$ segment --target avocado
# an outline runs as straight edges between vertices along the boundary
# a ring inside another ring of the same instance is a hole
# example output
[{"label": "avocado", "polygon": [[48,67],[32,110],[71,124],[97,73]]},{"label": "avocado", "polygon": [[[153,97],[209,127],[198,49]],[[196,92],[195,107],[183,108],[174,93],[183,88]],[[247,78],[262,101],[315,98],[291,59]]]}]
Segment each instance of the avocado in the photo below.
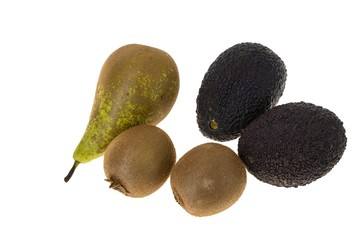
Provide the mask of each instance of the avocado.
[{"label": "avocado", "polygon": [[238,138],[242,129],[246,127],[250,122],[270,108],[276,105],[284,90],[287,72],[284,62],[270,49],[258,43],[250,43],[246,42],[235,45],[222,52],[210,66],[202,81],[196,101],[197,105],[196,113],[199,128],[203,135],[209,138],[219,141],[227,141]]},{"label": "avocado", "polygon": [[238,142],[238,154],[244,163],[248,171],[261,181],[277,186],[288,187],[296,187],[308,184],[320,178],[328,173],[338,162],[345,151],[347,139],[345,133],[345,129],[342,122],[334,113],[327,109],[310,103],[300,102],[296,102],[276,106],[263,114],[253,121],[243,130]]}]

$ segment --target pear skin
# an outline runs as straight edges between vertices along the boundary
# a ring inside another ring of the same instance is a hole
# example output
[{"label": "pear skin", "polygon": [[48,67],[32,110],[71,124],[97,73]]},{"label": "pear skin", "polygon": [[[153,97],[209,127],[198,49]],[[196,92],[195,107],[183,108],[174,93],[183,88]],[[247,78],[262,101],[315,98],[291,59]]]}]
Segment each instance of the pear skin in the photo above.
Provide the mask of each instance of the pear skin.
[{"label": "pear skin", "polygon": [[176,100],[179,89],[179,75],[176,63],[169,54],[162,50],[148,46],[136,44],[130,44],[119,48],[110,55],[103,65],[99,77],[92,109],[89,121],[84,134],[73,155],[75,162],[69,173],[65,178],[65,183],[69,180],[79,163],[86,163],[103,155],[107,147],[115,137],[130,127],[142,124],[149,124],[156,125],[166,117],[172,108]]}]

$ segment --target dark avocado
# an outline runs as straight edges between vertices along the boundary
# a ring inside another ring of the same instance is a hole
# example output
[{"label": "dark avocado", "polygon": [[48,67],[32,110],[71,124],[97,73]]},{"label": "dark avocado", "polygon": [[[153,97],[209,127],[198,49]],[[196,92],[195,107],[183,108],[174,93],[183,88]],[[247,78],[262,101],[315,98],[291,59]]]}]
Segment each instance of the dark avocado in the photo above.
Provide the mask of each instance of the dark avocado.
[{"label": "dark avocado", "polygon": [[329,172],[338,162],[342,156],[345,150],[347,140],[342,122],[334,113],[327,109],[310,103],[299,102],[297,103],[289,103],[277,106],[271,109],[250,123],[243,131],[238,143],[238,154],[244,163],[249,172],[262,181],[276,186],[289,187],[296,187],[308,184],[320,178]]},{"label": "dark avocado", "polygon": [[281,96],[285,87],[287,72],[283,61],[269,48],[257,43],[241,43],[233,46],[222,52],[211,65],[205,75],[198,93],[196,110],[198,126],[203,135],[209,138],[219,141],[226,141],[234,139],[240,136],[240,131],[248,125],[254,119],[276,104]]}]

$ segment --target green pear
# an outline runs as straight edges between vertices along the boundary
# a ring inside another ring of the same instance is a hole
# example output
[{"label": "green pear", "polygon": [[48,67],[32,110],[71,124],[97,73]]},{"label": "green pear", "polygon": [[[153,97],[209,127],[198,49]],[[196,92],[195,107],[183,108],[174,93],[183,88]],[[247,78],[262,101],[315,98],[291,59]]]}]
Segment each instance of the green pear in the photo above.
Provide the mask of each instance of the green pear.
[{"label": "green pear", "polygon": [[95,97],[89,121],[84,134],[73,155],[75,162],[68,175],[63,179],[68,182],[79,163],[86,163],[103,155],[107,147],[115,137],[130,127],[142,124],[149,124],[156,125],[168,115],[176,100],[179,89],[179,73],[175,62],[169,54],[162,50],[148,46],[136,44],[130,44],[119,48],[112,53],[104,63],[100,73],[96,89]]}]

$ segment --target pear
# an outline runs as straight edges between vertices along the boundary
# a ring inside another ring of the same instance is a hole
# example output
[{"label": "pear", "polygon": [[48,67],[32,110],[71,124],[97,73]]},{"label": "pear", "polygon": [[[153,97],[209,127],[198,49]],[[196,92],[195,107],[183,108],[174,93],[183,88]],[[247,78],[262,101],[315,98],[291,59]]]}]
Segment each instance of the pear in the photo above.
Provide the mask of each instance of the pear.
[{"label": "pear", "polygon": [[172,108],[176,100],[179,89],[179,75],[176,63],[170,55],[161,49],[138,44],[130,44],[121,47],[113,52],[107,59],[101,69],[96,89],[95,97],[89,121],[84,134],[73,155],[74,163],[68,175],[64,178],[65,182],[69,181],[72,175],[79,164],[89,162],[103,155],[107,147],[114,138],[127,129],[131,127],[143,124],[149,124],[156,125],[166,117]]}]

